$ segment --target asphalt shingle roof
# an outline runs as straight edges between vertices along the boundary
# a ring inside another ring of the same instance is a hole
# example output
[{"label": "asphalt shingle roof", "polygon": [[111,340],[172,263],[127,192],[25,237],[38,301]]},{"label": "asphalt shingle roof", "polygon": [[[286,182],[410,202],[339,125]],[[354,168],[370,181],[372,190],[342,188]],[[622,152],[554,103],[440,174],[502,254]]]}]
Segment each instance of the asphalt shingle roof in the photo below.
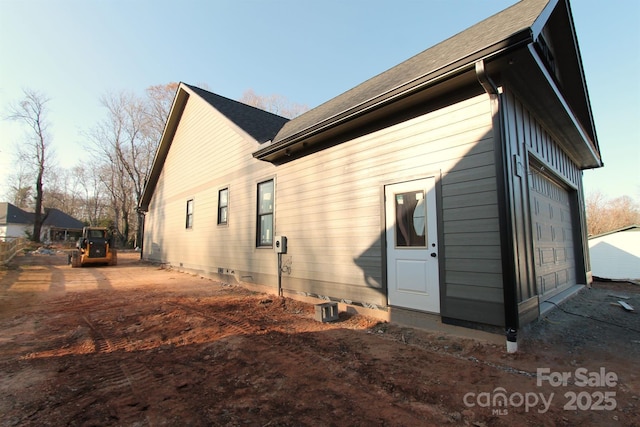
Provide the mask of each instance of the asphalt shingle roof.
[{"label": "asphalt shingle roof", "polygon": [[[28,225],[34,223],[34,212],[27,212],[7,202],[0,202],[0,225],[15,224],[24,224]],[[42,225],[65,229],[81,229],[85,226],[82,222],[59,210],[54,208],[46,209],[47,215]]]},{"label": "asphalt shingle roof", "polygon": [[394,67],[374,77],[285,124],[272,142],[276,144],[320,123],[329,122],[335,117],[402,86],[409,86],[419,78],[433,74],[449,65],[460,61],[509,38],[517,33],[529,30],[551,0],[524,0],[484,20],[462,32],[422,52]]},{"label": "asphalt shingle roof", "polygon": [[212,93],[197,87],[185,84],[189,88],[230,120],[260,143],[272,140],[285,123],[290,120],[280,116],[234,100]]},{"label": "asphalt shingle roof", "polygon": [[0,225],[13,224],[33,224],[33,214],[26,212],[14,205],[10,203],[6,202],[0,202]]},{"label": "asphalt shingle roof", "polygon": [[51,209],[47,209],[47,216],[43,224],[46,225],[58,228],[69,229],[80,229],[80,230],[84,227],[84,223],[59,210],[54,208],[49,208]]}]

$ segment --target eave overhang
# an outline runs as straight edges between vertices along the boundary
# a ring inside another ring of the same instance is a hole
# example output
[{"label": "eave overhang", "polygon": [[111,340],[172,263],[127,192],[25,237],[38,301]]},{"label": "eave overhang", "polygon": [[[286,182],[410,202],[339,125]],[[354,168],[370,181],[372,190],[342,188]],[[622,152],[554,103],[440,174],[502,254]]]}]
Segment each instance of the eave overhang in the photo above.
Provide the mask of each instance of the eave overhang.
[{"label": "eave overhang", "polygon": [[475,81],[475,63],[480,60],[490,61],[527,46],[532,40],[532,33],[528,29],[514,34],[507,39],[494,44],[472,54],[459,59],[443,67],[427,73],[343,111],[257,151],[253,154],[254,158],[276,164],[284,163],[300,156],[317,150],[318,146],[325,147],[327,143],[326,139],[334,137],[340,133],[346,132],[367,122],[377,113],[385,109],[393,110],[392,104],[404,102],[403,109],[415,105],[415,100],[427,103],[429,98],[435,98],[443,94],[443,88],[453,91],[456,85],[463,86],[469,81]]},{"label": "eave overhang", "polygon": [[155,155],[150,174],[147,178],[141,199],[138,208],[138,212],[147,212],[156,185],[160,176],[161,171],[170,148],[171,144],[189,97],[190,95],[182,83],[178,89],[170,112],[157,150]]},{"label": "eave overhang", "polygon": [[[395,86],[374,96],[368,95],[364,101],[342,109],[338,113],[312,120],[310,115],[303,121],[311,124],[289,134],[277,135],[273,142],[252,154],[256,159],[281,164],[347,140],[348,134],[355,135],[358,128],[374,128],[373,122],[389,122],[389,115],[412,108],[427,110],[425,104],[437,105],[448,92],[453,99],[471,81],[475,81],[475,64],[479,61],[486,65],[488,76],[499,85],[503,85],[514,91],[539,119],[542,124],[564,148],[573,161],[582,169],[602,167],[602,163],[576,37],[568,2],[564,0],[549,0],[541,9],[536,11],[537,15],[527,26],[496,42]],[[546,29],[559,36],[562,51],[558,53],[565,85],[561,88],[555,79],[548,71],[536,47],[542,34]],[[493,22],[494,27],[481,27],[493,31],[498,22]],[[349,92],[337,97],[341,101]]]},{"label": "eave overhang", "polygon": [[[582,169],[588,169],[602,167],[602,162],[598,146],[593,128],[587,130],[571,107],[571,103],[565,97],[555,80],[550,74],[533,43],[523,50],[518,51],[516,55],[509,58],[509,63],[501,66],[502,83],[518,95],[520,99],[539,120],[545,128],[563,148],[572,160]],[[591,121],[587,125],[594,125]]]}]

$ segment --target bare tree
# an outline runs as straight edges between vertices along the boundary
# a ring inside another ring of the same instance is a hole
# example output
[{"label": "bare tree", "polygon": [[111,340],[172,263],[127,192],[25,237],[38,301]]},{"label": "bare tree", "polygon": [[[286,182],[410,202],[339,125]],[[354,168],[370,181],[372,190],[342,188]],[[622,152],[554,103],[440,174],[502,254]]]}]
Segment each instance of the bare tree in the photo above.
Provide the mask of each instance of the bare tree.
[{"label": "bare tree", "polygon": [[[129,104],[130,100],[134,99],[133,95],[122,93],[115,95],[106,95],[100,101],[107,110],[107,117],[97,125],[91,136],[99,156],[102,160],[102,165],[96,165],[97,170],[92,171],[99,176],[100,181],[110,197],[115,221],[114,225],[124,237],[124,241],[128,240],[130,217],[127,207],[130,203],[126,200],[132,195],[130,189],[119,185],[117,181],[128,180],[128,174],[127,167],[130,167],[129,143],[135,143],[140,128],[131,124],[129,115],[131,111]],[[135,114],[132,122],[136,123],[139,115]]]},{"label": "bare tree", "polygon": [[611,200],[598,191],[589,194],[586,200],[586,210],[588,233],[590,235],[597,235],[635,224],[640,224],[640,206],[632,199],[628,196],[619,197]]},{"label": "bare tree", "polygon": [[56,168],[49,171],[48,176],[45,182],[45,195],[43,204],[48,208],[56,208],[76,218],[83,218],[83,209],[82,182],[76,174],[74,169]]},{"label": "bare tree", "polygon": [[90,136],[110,173],[101,178],[112,202],[118,228],[125,241],[137,246],[141,243],[142,217],[137,213],[136,208],[140,201],[146,180],[151,168],[156,149],[173,99],[172,87],[178,84],[169,84],[165,86],[151,86],[147,92],[148,98],[139,97],[129,93],[112,94],[104,96],[101,101],[107,112],[107,116],[96,128]]},{"label": "bare tree", "polygon": [[120,239],[123,244],[127,244],[130,240],[130,235],[132,219],[134,212],[135,202],[131,185],[131,181],[125,172],[125,167],[122,162],[118,160],[118,155],[113,152],[107,154],[112,160],[101,167],[100,177],[103,187],[107,189],[108,196],[113,210],[114,224],[101,223],[104,226],[114,226],[119,235]]},{"label": "bare tree", "polygon": [[46,118],[48,98],[40,92],[26,89],[22,100],[16,104],[10,107],[9,119],[21,122],[29,128],[28,138],[25,144],[18,147],[17,151],[21,162],[31,168],[35,176],[35,191],[34,224],[32,240],[36,242],[40,242],[40,233],[43,221],[43,182],[46,169],[47,171],[50,152],[50,138],[47,131],[48,123]]},{"label": "bare tree", "polygon": [[254,92],[253,89],[247,89],[238,101],[287,118],[293,118],[298,116],[309,110],[308,106],[296,103],[289,100],[284,96],[276,94],[268,95],[259,95]]},{"label": "bare tree", "polygon": [[165,124],[171,108],[179,83],[175,82],[171,82],[164,85],[155,85],[151,86],[146,89],[147,101],[147,112],[148,120],[147,133],[150,140],[157,144],[164,130]]},{"label": "bare tree", "polygon": [[74,167],[71,172],[79,198],[79,204],[77,214],[77,218],[81,218],[92,226],[96,226],[106,218],[109,204],[109,200],[104,197],[103,184],[101,178],[111,172],[104,172],[105,166],[101,165],[96,161],[90,161]]},{"label": "bare tree", "polygon": [[[122,241],[137,246],[141,245],[142,223],[143,219],[136,209],[140,201],[146,180],[151,169],[154,156],[166,122],[178,86],[177,82],[164,85],[150,86],[142,97],[129,93],[107,94],[100,99],[106,110],[106,117],[97,124],[88,136],[95,148],[96,159],[98,163],[93,166],[99,174],[100,184],[109,199],[116,228],[122,236]],[[104,197],[92,197],[95,203]]]},{"label": "bare tree", "polygon": [[8,178],[8,182],[9,188],[7,196],[11,203],[22,209],[32,209],[33,181],[33,175],[28,169],[20,160],[18,156],[13,173]]}]

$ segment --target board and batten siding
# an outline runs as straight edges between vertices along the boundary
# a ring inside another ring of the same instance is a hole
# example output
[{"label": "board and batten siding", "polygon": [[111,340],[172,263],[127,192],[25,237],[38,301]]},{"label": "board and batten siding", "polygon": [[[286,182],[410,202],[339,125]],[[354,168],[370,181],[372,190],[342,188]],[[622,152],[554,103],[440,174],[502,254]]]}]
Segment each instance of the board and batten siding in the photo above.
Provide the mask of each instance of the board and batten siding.
[{"label": "board and batten siding", "polygon": [[286,269],[282,282],[284,289],[385,307],[387,300],[384,273],[384,185],[432,176],[437,178],[440,225],[441,281],[444,285],[443,301],[453,298],[466,301],[479,300],[502,307],[502,287],[492,121],[488,96],[481,95],[354,139],[278,167],[276,233],[288,236],[288,254],[283,257]]},{"label": "board and batten siding", "polygon": [[584,202],[581,170],[564,150],[551,133],[513,92],[506,87],[503,92],[501,105],[505,130],[505,142],[510,160],[507,173],[511,180],[511,188],[513,227],[512,232],[517,243],[515,253],[517,269],[516,274],[516,282],[521,324],[537,318],[539,294],[539,278],[536,272],[536,263],[540,263],[536,256],[535,249],[530,201],[530,188],[536,180],[531,177],[535,174],[541,174],[561,184],[568,193],[570,198],[573,236],[573,246],[575,250],[575,281],[586,284],[586,273],[588,262],[588,250],[586,246],[586,220],[584,216]]},{"label": "board and batten siding", "polygon": [[[256,161],[251,155],[260,145],[248,136],[225,117],[197,96],[191,95],[184,110],[151,200],[145,222],[145,258],[169,264],[206,275],[221,273],[233,275],[238,280],[276,285],[277,261],[271,249],[255,249],[257,183],[275,177],[275,167],[269,163]],[[218,190],[229,188],[228,225],[217,225]],[[193,228],[186,229],[186,203],[193,198]]]}]

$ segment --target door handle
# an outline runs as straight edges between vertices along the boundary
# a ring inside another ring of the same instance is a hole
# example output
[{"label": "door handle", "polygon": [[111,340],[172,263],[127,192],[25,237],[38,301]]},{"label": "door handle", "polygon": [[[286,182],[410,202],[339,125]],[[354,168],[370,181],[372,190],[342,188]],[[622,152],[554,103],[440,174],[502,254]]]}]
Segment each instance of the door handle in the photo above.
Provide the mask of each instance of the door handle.
[{"label": "door handle", "polygon": [[437,254],[435,253],[431,253],[430,256],[435,258],[436,256],[437,258]]}]

